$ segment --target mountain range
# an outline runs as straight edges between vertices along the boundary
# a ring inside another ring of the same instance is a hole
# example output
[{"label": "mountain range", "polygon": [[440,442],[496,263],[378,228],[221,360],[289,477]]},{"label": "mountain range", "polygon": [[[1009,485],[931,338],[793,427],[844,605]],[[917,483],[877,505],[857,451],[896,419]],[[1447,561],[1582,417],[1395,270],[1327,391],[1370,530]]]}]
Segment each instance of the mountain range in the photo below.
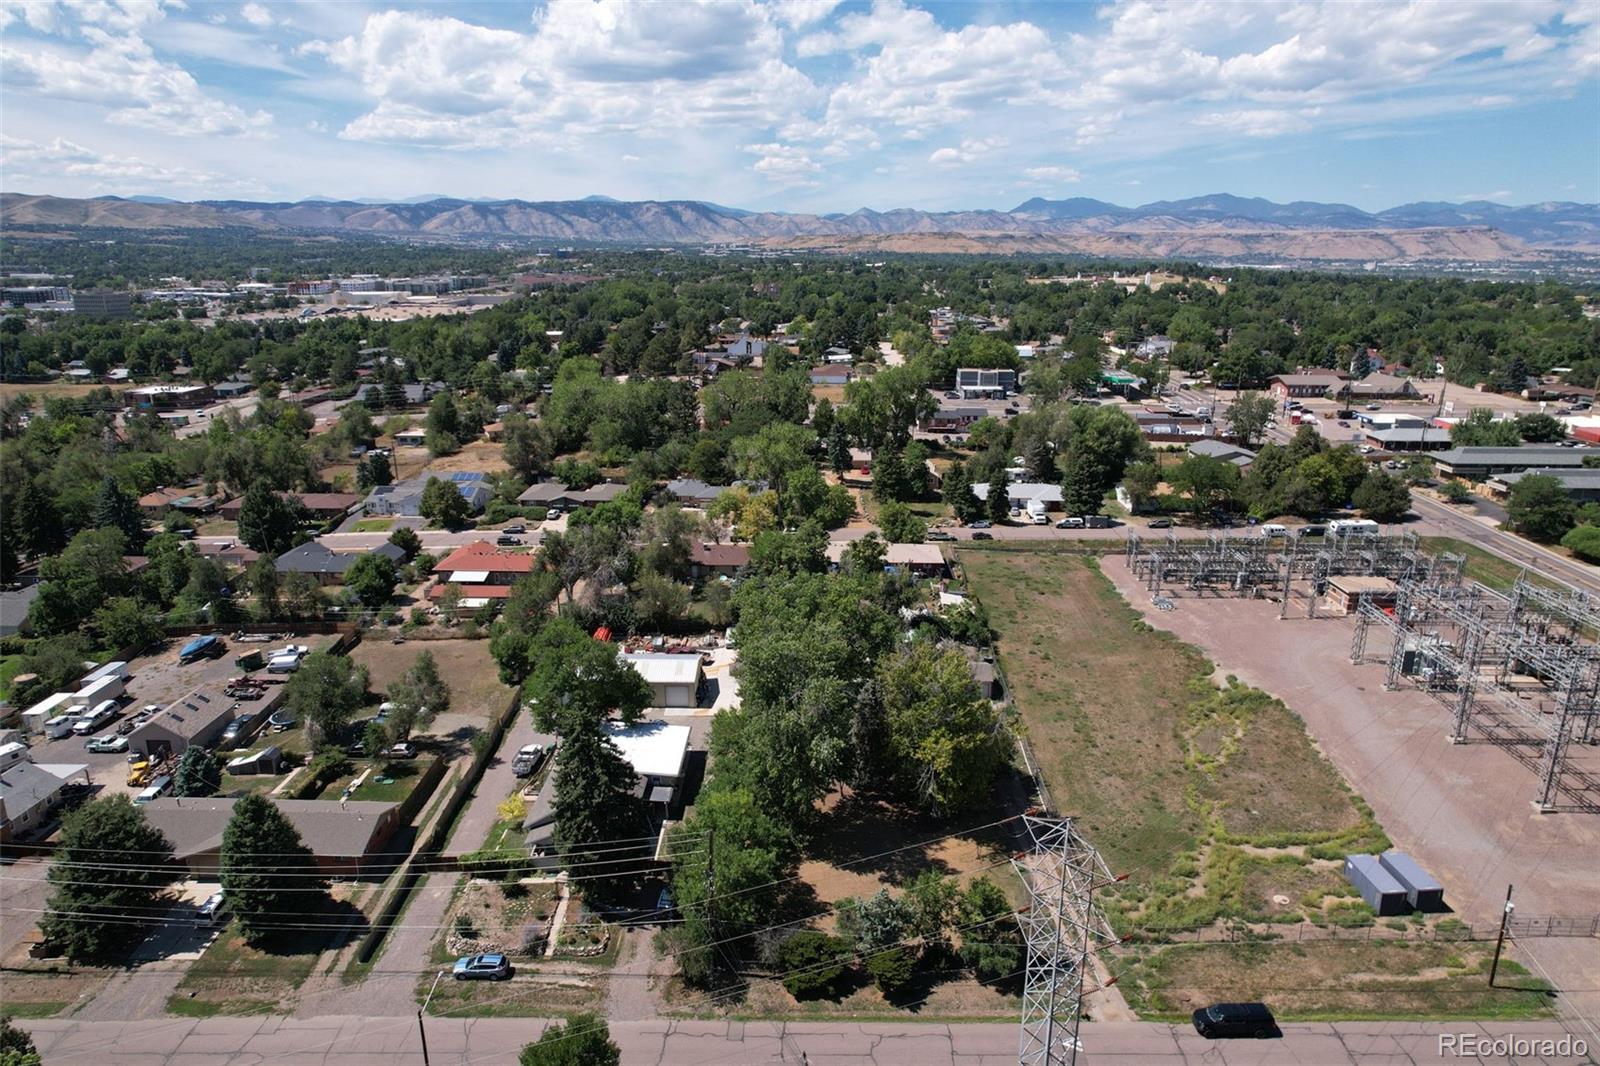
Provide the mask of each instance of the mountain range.
[{"label": "mountain range", "polygon": [[1244,256],[1326,260],[1439,259],[1527,260],[1547,257],[1549,250],[1600,251],[1600,205],[1564,202],[1511,206],[1484,201],[1461,203],[1417,202],[1371,213],[1343,203],[1286,202],[1219,194],[1127,207],[1087,198],[1029,200],[1011,209],[934,212],[906,209],[827,214],[748,211],[700,201],[620,201],[600,196],[564,201],[486,200],[432,196],[396,201],[306,199],[295,203],[216,200],[185,203],[152,196],[79,199],[6,192],[0,198],[6,228],[64,226],[159,229],[244,227],[264,232],[307,232],[469,241],[496,239],[664,244],[759,243],[770,246],[927,251],[996,249],[1224,258]]}]

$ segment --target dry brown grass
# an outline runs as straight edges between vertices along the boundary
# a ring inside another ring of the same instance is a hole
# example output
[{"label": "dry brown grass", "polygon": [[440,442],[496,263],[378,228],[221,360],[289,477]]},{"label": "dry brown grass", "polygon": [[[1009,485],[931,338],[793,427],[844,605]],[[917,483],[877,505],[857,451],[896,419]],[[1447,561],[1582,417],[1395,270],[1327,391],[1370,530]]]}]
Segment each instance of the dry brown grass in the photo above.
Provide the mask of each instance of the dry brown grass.
[{"label": "dry brown grass", "polygon": [[498,715],[505,707],[512,689],[500,682],[487,640],[448,640],[408,641],[400,645],[375,639],[364,641],[349,653],[352,659],[366,666],[370,674],[369,687],[374,693],[383,691],[412,665],[419,653],[426,650],[433,654],[442,677],[452,689],[450,713],[489,716]]}]

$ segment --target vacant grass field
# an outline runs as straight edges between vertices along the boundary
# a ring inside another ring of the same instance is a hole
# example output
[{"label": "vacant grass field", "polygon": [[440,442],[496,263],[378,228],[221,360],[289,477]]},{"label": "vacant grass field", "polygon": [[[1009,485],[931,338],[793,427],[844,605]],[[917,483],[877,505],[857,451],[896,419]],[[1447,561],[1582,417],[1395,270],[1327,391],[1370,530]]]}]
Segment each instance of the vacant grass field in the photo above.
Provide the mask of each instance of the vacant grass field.
[{"label": "vacant grass field", "polygon": [[409,641],[399,645],[377,640],[364,641],[350,652],[350,657],[368,668],[370,676],[369,687],[373,692],[382,692],[411,666],[420,652],[427,650],[434,656],[442,677],[451,688],[450,713],[489,717],[504,710],[512,690],[498,680],[498,668],[490,654],[488,640],[452,640]]},{"label": "vacant grass field", "polygon": [[[1526,568],[1467,542],[1447,537],[1423,537],[1420,544],[1425,550],[1436,553],[1446,552],[1466,556],[1465,575],[1495,590],[1509,590]],[[1535,583],[1551,587],[1559,587],[1556,583],[1529,570],[1528,577]]]},{"label": "vacant grass field", "polygon": [[1105,899],[1114,920],[1127,932],[1206,925],[1221,919],[1296,921],[1347,920],[1348,891],[1327,873],[1327,864],[1350,850],[1377,850],[1388,844],[1364,805],[1314,747],[1297,717],[1274,698],[1229,679],[1219,687],[1213,666],[1195,649],[1144,624],[1099,571],[1096,560],[1054,553],[963,551],[961,561],[999,636],[1000,659],[1025,729],[1058,809],[1075,816],[1116,873],[1129,878]]},{"label": "vacant grass field", "polygon": [[1362,942],[1275,943],[1271,942],[1177,946],[1133,955],[1118,984],[1131,1005],[1146,1019],[1186,1020],[1194,1008],[1218,1001],[1265,1001],[1280,1019],[1306,1020],[1456,1018],[1481,1020],[1542,1018],[1554,1013],[1554,1000],[1545,982],[1533,978],[1518,964],[1502,959],[1496,987],[1489,988],[1486,977],[1493,944]]}]

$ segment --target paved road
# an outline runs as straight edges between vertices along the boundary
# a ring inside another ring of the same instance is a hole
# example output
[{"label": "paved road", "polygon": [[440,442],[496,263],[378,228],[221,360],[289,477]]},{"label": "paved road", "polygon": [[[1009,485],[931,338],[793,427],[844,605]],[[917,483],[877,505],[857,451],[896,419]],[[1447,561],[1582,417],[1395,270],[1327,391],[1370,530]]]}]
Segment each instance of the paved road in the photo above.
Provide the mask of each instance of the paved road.
[{"label": "paved road", "polygon": [[1600,592],[1600,569],[1568,558],[1524,539],[1498,529],[1487,519],[1476,517],[1452,506],[1416,493],[1413,497],[1413,510],[1431,525],[1438,527],[1448,534],[1527,566],[1534,571],[1589,591]]},{"label": "paved road", "polygon": [[[66,1020],[22,1021],[33,1034],[46,1066],[202,1066],[321,1063],[327,1066],[400,1066],[422,1062],[415,1018],[383,1019],[344,1016],[301,1019],[261,1017],[82,1023]],[[1003,1066],[1017,1062],[1018,1029],[1014,1024],[776,1023],[659,1021],[617,1022],[609,1031],[622,1050],[623,1066],[754,1066],[786,1063],[813,1066]],[[1150,1023],[1089,1023],[1084,1027],[1079,1062],[1089,1066],[1149,1064],[1267,1066],[1292,1062],[1300,1066],[1418,1066],[1425,1063],[1595,1064],[1592,1045],[1580,1054],[1458,1055],[1440,1052],[1441,1038],[1551,1040],[1582,1040],[1554,1023],[1497,1024],[1361,1023],[1287,1025],[1279,1040],[1218,1042],[1199,1038],[1190,1027]],[[511,1063],[522,1045],[536,1039],[543,1026],[533,1019],[430,1019],[426,1035],[431,1063]]]}]

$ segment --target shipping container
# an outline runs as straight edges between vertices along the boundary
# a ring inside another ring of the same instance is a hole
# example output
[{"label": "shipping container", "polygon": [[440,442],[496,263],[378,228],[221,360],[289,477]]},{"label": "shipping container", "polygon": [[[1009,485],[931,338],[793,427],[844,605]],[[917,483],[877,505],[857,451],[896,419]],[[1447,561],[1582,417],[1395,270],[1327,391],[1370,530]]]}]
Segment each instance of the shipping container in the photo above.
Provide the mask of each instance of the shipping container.
[{"label": "shipping container", "polygon": [[1432,912],[1445,910],[1442,885],[1438,882],[1407,854],[1396,850],[1383,852],[1379,857],[1380,864],[1405,890],[1408,904],[1416,910]]},{"label": "shipping container", "polygon": [[1376,855],[1356,854],[1347,856],[1344,867],[1345,876],[1357,889],[1363,899],[1382,917],[1403,914],[1410,910],[1405,888],[1383,867]]}]

